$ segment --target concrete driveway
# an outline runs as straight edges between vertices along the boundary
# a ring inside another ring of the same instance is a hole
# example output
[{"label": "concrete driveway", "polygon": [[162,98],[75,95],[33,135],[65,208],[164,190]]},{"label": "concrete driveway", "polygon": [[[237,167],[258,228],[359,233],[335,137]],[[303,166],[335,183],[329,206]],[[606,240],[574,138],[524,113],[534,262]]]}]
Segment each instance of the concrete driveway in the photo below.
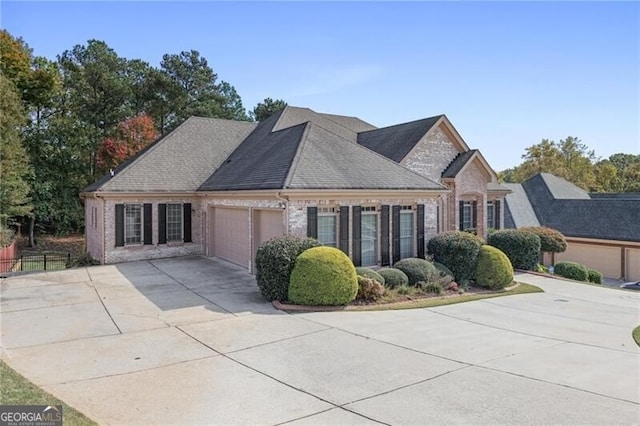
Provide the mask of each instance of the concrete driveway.
[{"label": "concrete driveway", "polygon": [[517,279],[544,287],[546,293],[521,295],[429,309],[383,312],[338,312],[289,315],[275,310],[260,297],[252,275],[225,262],[195,257],[84,268],[3,279],[0,301],[2,358],[26,377],[102,424],[454,424],[640,424],[640,351],[631,338],[631,330],[640,323],[640,294],[632,292],[594,287],[523,274]]}]

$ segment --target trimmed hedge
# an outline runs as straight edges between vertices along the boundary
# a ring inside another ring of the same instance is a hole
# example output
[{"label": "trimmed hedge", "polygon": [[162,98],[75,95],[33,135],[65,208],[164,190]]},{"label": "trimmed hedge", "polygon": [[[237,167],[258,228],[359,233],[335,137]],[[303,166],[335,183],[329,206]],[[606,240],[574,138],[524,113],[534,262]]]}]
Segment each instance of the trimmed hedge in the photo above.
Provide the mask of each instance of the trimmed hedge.
[{"label": "trimmed hedge", "polygon": [[385,285],[385,281],[384,277],[377,272],[369,268],[363,267],[356,267],[356,271],[357,275],[373,279],[374,280],[383,285]]},{"label": "trimmed hedge", "polygon": [[471,280],[475,272],[477,261],[477,257],[482,243],[479,238],[467,232],[455,231],[451,231],[439,234],[429,240],[427,246],[428,251],[433,257],[434,261],[445,265],[453,274],[453,276],[458,283],[465,285]]},{"label": "trimmed hedge", "polygon": [[301,253],[310,248],[320,246],[320,244],[317,240],[309,238],[302,238],[294,236],[284,236],[271,239],[263,243],[258,249],[256,255],[256,280],[262,294],[267,300],[271,301],[275,300],[284,301],[287,297],[291,273],[294,267],[296,259]]},{"label": "trimmed hedge", "polygon": [[358,290],[358,282],[355,267],[347,255],[337,248],[322,246],[308,249],[297,258],[295,265],[291,274],[288,295],[288,300],[296,304],[309,305],[344,305],[354,300]]},{"label": "trimmed hedge", "polygon": [[580,263],[568,261],[562,261],[557,263],[554,267],[554,274],[567,278],[580,281],[588,281],[589,273],[586,267]]},{"label": "trimmed hedge", "polygon": [[603,276],[600,272],[594,269],[588,268],[587,267],[588,275],[588,281],[592,283],[598,284],[602,284],[602,280]]},{"label": "trimmed hedge", "polygon": [[373,279],[364,276],[358,275],[358,289],[356,299],[365,301],[374,302],[380,299],[384,295],[385,289],[383,285],[379,282]]},{"label": "trimmed hedge", "polygon": [[541,241],[541,251],[546,252],[563,253],[567,248],[567,243],[564,235],[560,232],[554,229],[546,227],[523,227],[518,230],[531,232],[537,235]]},{"label": "trimmed hedge", "polygon": [[514,277],[514,272],[511,263],[506,255],[500,250],[494,247],[487,245],[483,245],[479,251],[477,267],[475,276],[476,282],[480,286],[494,290],[499,290],[503,289],[513,281]]},{"label": "trimmed hedge", "polygon": [[540,237],[531,232],[511,229],[507,229],[494,232],[488,236],[487,244],[500,249],[509,259],[513,267],[517,269],[534,270],[539,260],[541,243]]},{"label": "trimmed hedge", "polygon": [[432,263],[424,259],[416,258],[407,258],[399,261],[394,264],[394,268],[402,271],[407,275],[410,285],[416,286],[420,282],[430,282],[438,275],[438,271]]},{"label": "trimmed hedge", "polygon": [[398,286],[408,285],[409,280],[406,274],[402,271],[398,269],[392,268],[383,268],[377,271],[385,280],[385,286],[391,288],[400,287]]}]

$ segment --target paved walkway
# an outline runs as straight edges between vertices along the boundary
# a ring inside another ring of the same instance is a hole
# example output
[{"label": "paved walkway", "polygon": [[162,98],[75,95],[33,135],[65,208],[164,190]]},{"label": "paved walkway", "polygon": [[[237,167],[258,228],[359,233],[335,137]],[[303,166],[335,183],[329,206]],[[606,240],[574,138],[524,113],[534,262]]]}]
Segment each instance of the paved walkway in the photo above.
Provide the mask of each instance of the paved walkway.
[{"label": "paved walkway", "polygon": [[289,315],[275,310],[260,297],[252,275],[222,261],[193,257],[68,270],[3,279],[0,295],[1,347],[3,359],[32,381],[102,424],[462,424],[640,424],[640,351],[631,338],[631,330],[640,323],[640,293],[576,284],[522,273],[517,279],[543,287],[546,293],[521,295],[429,309],[383,312],[338,312]]}]

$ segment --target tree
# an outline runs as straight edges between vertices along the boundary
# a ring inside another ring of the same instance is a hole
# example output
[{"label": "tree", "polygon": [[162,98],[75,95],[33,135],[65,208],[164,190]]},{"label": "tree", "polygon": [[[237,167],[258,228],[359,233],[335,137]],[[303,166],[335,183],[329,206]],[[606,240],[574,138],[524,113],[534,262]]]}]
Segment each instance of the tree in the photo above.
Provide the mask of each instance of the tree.
[{"label": "tree", "polygon": [[235,88],[223,80],[218,87],[223,100],[222,111],[223,116],[220,118],[225,118],[233,120],[246,121],[250,121],[250,117],[248,116],[244,107],[243,106],[242,101]]},{"label": "tree", "polygon": [[105,42],[96,40],[89,40],[86,46],[77,44],[72,50],[63,52],[58,59],[62,72],[66,99],[72,112],[86,127],[89,131],[90,146],[87,166],[89,176],[94,177],[95,173],[95,156],[98,145],[103,138],[107,136],[116,125],[131,114],[131,88],[128,83],[126,72],[127,61],[119,56]]},{"label": "tree", "polygon": [[122,162],[146,147],[157,138],[158,134],[155,128],[152,118],[147,115],[139,115],[126,120],[119,124],[114,136],[106,138],[99,147],[97,155],[97,163],[100,170],[104,171],[117,166]]},{"label": "tree", "polygon": [[32,51],[24,41],[20,38],[15,38],[5,30],[0,30],[0,71],[4,77],[14,84],[18,94],[21,94],[28,84],[31,72],[31,63]]},{"label": "tree", "polygon": [[594,185],[593,161],[596,159],[593,151],[588,151],[587,146],[581,143],[579,139],[570,136],[558,143],[544,138],[539,144],[528,147],[522,157],[525,161],[515,168],[504,171],[501,176],[506,182],[521,182],[538,173],[550,173],[563,178],[587,190]]},{"label": "tree", "polygon": [[21,104],[20,97],[15,86],[0,72],[0,136],[1,140],[0,147],[0,229],[4,228],[18,217],[30,215],[32,210],[31,200],[29,196],[30,188],[27,180],[32,171],[26,152],[23,146],[19,130],[26,120],[25,114]]},{"label": "tree", "polygon": [[284,109],[288,104],[283,100],[274,100],[271,98],[265,98],[263,101],[258,103],[254,108],[251,114],[252,118],[256,121],[264,121],[272,115]]},{"label": "tree", "polygon": [[590,192],[618,192],[623,189],[622,180],[618,173],[618,170],[612,162],[608,160],[601,160],[594,165],[594,183],[590,189]]}]

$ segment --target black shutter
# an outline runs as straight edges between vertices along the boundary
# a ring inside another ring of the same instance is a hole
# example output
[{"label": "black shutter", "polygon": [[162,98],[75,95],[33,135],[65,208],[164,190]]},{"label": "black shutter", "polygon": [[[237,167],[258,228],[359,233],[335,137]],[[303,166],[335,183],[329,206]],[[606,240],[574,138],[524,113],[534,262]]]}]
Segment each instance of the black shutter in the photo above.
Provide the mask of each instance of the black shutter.
[{"label": "black shutter", "polygon": [[143,223],[143,242],[146,246],[152,244],[152,204],[146,202],[143,206],[143,219],[142,217]]},{"label": "black shutter", "polygon": [[183,203],[183,242],[192,242],[192,218],[191,203]]},{"label": "black shutter", "polygon": [[389,205],[382,205],[381,208],[381,266],[389,266],[390,262],[390,252],[389,229]]},{"label": "black shutter", "polygon": [[473,201],[472,204],[472,228],[475,230],[477,230],[477,201]]},{"label": "black shutter", "polygon": [[352,258],[355,266],[361,266],[361,206],[353,206],[353,216],[352,220],[353,224],[353,253]]},{"label": "black shutter", "polygon": [[425,234],[424,230],[425,216],[425,204],[417,204],[417,229],[416,227],[417,234],[417,258],[425,258]]},{"label": "black shutter", "polygon": [[307,207],[307,236],[313,238],[317,238],[317,207]]},{"label": "black shutter", "polygon": [[166,231],[166,204],[158,204],[158,244],[166,244],[167,240]]},{"label": "black shutter", "polygon": [[499,200],[495,200],[497,201],[494,201],[494,229],[500,229],[501,217],[501,204]]},{"label": "black shutter", "polygon": [[116,228],[115,237],[115,246],[118,247],[124,246],[124,204],[115,204],[115,230]]},{"label": "black shutter", "polygon": [[459,230],[462,231],[464,230],[464,201],[460,201],[459,204]]},{"label": "black shutter", "polygon": [[345,254],[349,255],[349,213],[350,209],[349,206],[340,206],[340,212],[339,238],[339,247]]},{"label": "black shutter", "polygon": [[400,206],[394,205],[392,208],[392,249],[393,263],[394,263],[400,260]]}]

